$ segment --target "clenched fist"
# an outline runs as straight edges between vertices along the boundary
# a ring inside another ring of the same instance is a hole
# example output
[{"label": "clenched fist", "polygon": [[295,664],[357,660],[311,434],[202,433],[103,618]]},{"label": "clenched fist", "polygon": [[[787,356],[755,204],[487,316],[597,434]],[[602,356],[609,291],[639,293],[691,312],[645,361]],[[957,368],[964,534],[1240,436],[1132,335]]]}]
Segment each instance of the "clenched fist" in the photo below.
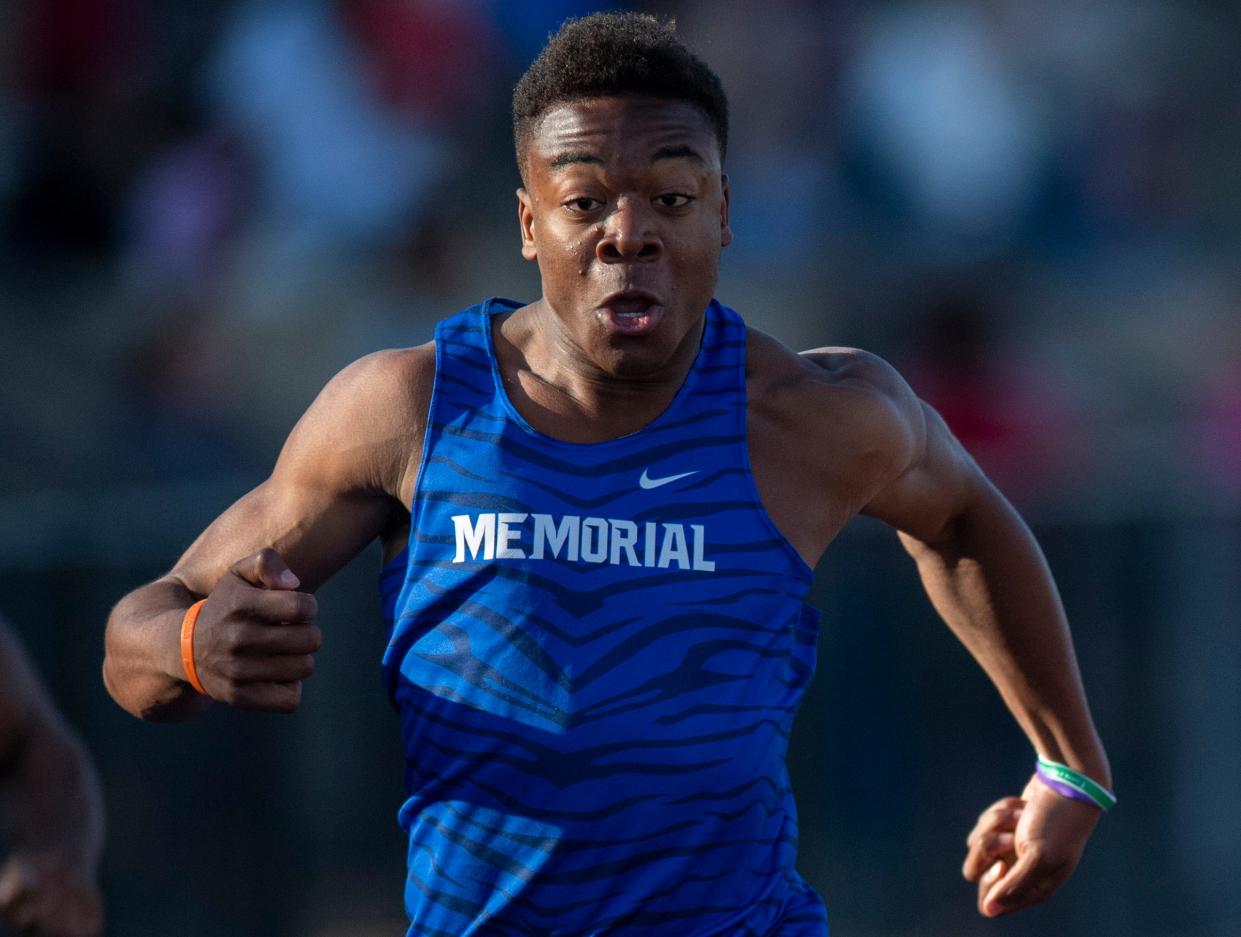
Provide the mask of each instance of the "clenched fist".
[{"label": "clenched fist", "polygon": [[275,550],[265,548],[237,562],[210,592],[194,626],[193,651],[198,678],[209,696],[239,708],[292,713],[300,703],[302,681],[314,672],[314,653],[321,647],[321,630],[313,623],[318,603],[312,594],[298,591],[299,580]]}]

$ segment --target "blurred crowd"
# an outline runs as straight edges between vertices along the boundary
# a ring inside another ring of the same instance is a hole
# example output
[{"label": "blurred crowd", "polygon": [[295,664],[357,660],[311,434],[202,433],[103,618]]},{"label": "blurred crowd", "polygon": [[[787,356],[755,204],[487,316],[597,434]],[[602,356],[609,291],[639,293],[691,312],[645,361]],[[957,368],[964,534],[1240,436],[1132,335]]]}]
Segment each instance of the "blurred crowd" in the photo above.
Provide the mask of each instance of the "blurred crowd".
[{"label": "blurred crowd", "polygon": [[[734,115],[728,162],[736,243],[726,252],[720,298],[790,345],[857,344],[893,359],[1006,491],[1035,514],[1123,515],[1241,505],[1241,178],[1235,154],[1241,150],[1241,16],[1233,4],[1135,0],[944,0],[897,3],[690,0],[632,5],[677,19],[679,30],[722,75]],[[538,273],[519,258],[508,106],[512,84],[560,20],[605,6],[573,0],[185,0],[18,0],[0,5],[0,459],[0,492],[11,494],[263,472],[295,417],[334,370],[372,349],[428,341],[436,319],[496,292],[535,299]]]},{"label": "blurred crowd", "polygon": [[[156,732],[113,707],[98,680],[100,630],[112,601],[162,570],[205,522],[268,470],[290,426],[333,372],[369,350],[429,341],[435,321],[490,294],[536,299],[538,270],[520,259],[508,99],[515,81],[562,19],[605,7],[579,0],[8,0],[0,3],[0,598],[98,759],[113,817],[104,877],[115,934],[322,934],[396,933],[403,844],[392,821],[401,753],[375,677],[379,635],[372,566],[346,568],[324,591],[332,643],[301,720],[283,723],[218,711],[188,733]],[[1125,807],[1054,913],[1006,925],[1008,933],[1240,934],[1235,812],[1223,811],[1239,773],[1241,509],[1241,7],[1218,0],[901,0],[669,0],[629,6],[676,18],[680,33],[721,73],[734,115],[728,157],[735,242],[725,253],[719,298],[791,346],[858,345],[890,358],[1039,527],[1067,603]],[[816,600],[828,613],[821,673],[793,748],[809,877],[840,902],[833,926],[854,934],[974,933],[973,911],[943,850],[977,809],[977,790],[942,768],[947,747],[1004,790],[1025,750],[989,686],[933,624],[904,557],[855,525],[823,568]],[[189,850],[179,819],[202,819]]]}]

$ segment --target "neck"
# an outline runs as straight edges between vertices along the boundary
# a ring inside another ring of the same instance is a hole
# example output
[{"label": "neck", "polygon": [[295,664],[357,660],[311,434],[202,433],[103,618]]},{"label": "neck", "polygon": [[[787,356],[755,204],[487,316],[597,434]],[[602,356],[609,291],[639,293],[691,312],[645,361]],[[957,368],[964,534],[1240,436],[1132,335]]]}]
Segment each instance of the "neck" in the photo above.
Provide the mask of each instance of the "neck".
[{"label": "neck", "polygon": [[667,408],[692,370],[701,343],[705,314],[665,359],[648,368],[627,367],[622,355],[618,368],[612,355],[592,355],[567,329],[560,318],[544,300],[516,311],[493,325],[496,350],[507,392],[520,413],[540,431],[567,441],[589,442],[612,438],[638,431],[659,416]]}]

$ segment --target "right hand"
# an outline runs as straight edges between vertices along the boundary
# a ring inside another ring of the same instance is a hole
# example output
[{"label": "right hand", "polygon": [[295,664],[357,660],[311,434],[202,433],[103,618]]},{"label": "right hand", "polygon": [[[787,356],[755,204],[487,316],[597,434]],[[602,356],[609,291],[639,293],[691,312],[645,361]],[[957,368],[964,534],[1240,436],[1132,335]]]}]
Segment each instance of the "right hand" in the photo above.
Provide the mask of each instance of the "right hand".
[{"label": "right hand", "polygon": [[317,613],[317,601],[312,594],[296,591],[300,583],[278,552],[267,547],[235,563],[207,597],[194,628],[194,662],[200,682],[208,695],[238,708],[290,713],[300,704],[302,681],[314,672],[314,653],[321,647],[322,636],[313,619]]}]

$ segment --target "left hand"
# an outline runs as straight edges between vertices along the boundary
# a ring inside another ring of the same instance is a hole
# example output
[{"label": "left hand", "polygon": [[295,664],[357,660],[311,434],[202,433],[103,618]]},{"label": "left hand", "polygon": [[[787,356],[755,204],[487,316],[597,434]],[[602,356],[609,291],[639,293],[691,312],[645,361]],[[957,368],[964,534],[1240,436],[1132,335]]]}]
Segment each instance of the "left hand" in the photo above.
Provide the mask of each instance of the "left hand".
[{"label": "left hand", "polygon": [[94,881],[71,868],[61,860],[52,857],[13,853],[0,866],[0,920],[21,934],[36,937],[99,937],[103,927],[103,906],[102,897]]},{"label": "left hand", "polygon": [[1045,900],[1053,894],[1073,871],[1101,814],[1100,809],[1058,794],[1042,783],[1035,774],[1026,786],[1021,797],[1003,797],[984,811],[967,839],[968,852],[962,874],[969,881],[978,883],[978,905],[980,913],[988,917],[999,916]]}]

